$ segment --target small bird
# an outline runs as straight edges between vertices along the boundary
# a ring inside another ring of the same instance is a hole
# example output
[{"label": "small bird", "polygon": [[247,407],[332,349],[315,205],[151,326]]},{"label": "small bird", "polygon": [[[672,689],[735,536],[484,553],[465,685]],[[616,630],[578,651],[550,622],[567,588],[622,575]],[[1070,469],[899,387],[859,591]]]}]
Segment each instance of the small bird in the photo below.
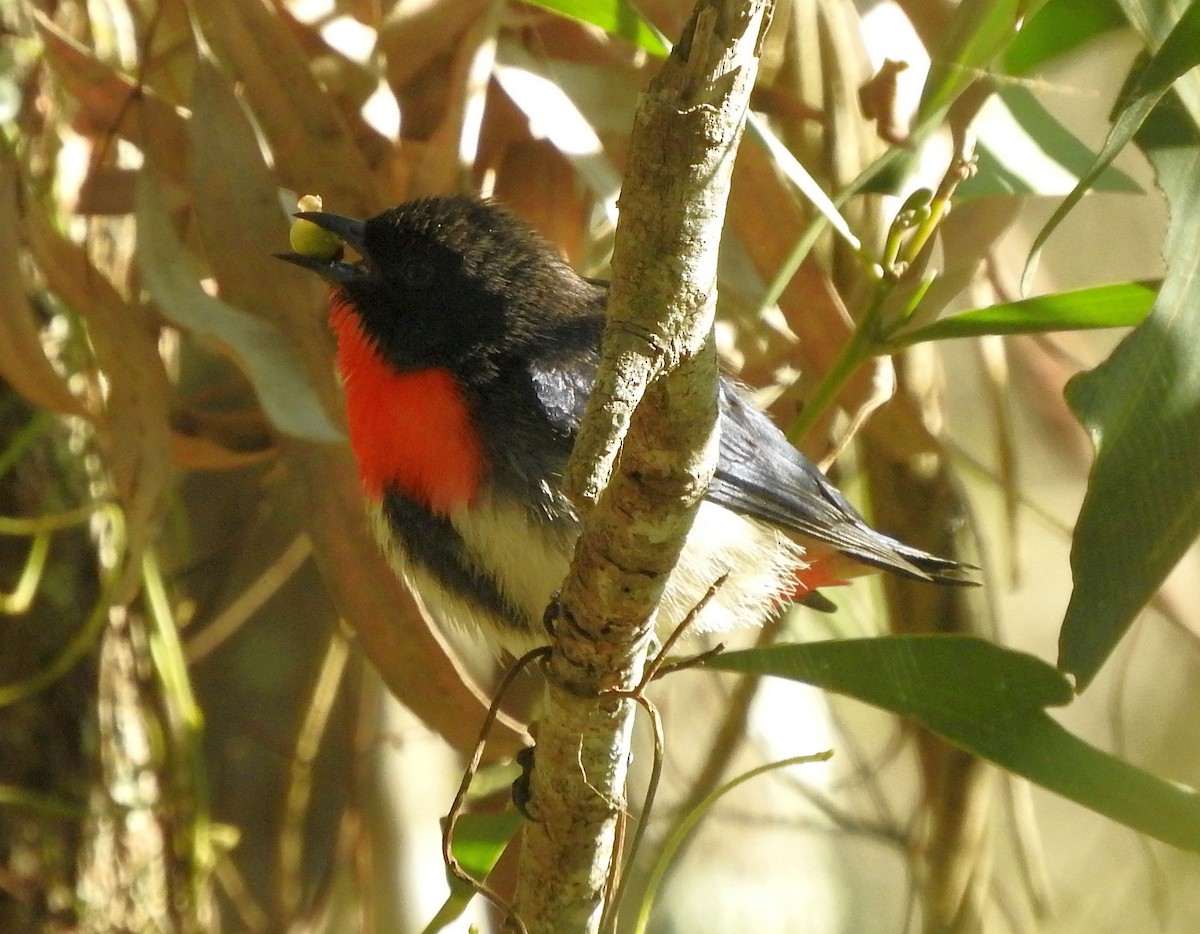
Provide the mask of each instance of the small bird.
[{"label": "small bird", "polygon": [[[345,391],[350,441],[377,538],[394,568],[436,616],[517,655],[547,641],[542,615],[565,577],[581,523],[560,482],[596,374],[607,294],[606,284],[581,276],[524,222],[493,201],[443,196],[404,203],[365,221],[307,210],[295,216],[345,241],[362,259],[350,261],[339,248],[278,256],[331,282],[329,323],[337,339],[337,366]],[[729,577],[694,624],[700,633],[757,626],[782,604],[799,600],[827,604],[817,590],[876,568],[942,584],[972,583],[971,567],[922,552],[874,530],[732,380],[721,377],[719,463],[659,609],[658,632],[668,635],[723,573]]]}]

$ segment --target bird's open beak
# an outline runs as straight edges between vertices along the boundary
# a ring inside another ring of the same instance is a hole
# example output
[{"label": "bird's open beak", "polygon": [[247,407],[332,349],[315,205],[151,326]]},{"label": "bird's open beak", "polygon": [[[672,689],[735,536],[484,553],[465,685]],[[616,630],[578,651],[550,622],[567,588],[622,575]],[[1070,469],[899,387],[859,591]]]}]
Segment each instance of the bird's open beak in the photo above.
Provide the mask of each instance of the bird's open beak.
[{"label": "bird's open beak", "polygon": [[[332,282],[344,284],[363,277],[367,272],[361,262],[345,262],[342,250],[338,250],[332,257],[326,258],[291,252],[274,254],[280,259],[314,272]],[[365,237],[365,222],[335,214],[316,211],[296,212],[293,217],[306,220],[336,235],[366,260]]]}]

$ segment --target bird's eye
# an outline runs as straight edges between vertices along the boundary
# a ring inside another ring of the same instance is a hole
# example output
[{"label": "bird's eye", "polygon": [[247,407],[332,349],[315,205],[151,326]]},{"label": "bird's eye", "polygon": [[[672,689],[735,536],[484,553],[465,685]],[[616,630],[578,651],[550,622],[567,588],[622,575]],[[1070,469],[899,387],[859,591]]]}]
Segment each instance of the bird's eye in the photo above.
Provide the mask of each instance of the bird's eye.
[{"label": "bird's eye", "polygon": [[435,274],[433,265],[425,259],[416,257],[406,257],[398,266],[396,270],[396,276],[405,287],[417,289],[425,288],[432,284]]}]

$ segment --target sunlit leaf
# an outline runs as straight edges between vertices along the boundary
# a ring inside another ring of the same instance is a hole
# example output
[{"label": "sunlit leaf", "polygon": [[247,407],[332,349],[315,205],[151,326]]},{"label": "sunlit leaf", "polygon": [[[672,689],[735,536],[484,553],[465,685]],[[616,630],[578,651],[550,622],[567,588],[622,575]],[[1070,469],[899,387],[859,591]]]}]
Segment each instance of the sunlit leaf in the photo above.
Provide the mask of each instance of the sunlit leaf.
[{"label": "sunlit leaf", "polygon": [[1151,315],[1101,366],[1074,379],[1067,387],[1067,400],[1094,441],[1096,456],[1072,543],[1071,564],[1075,584],[1060,635],[1060,666],[1076,675],[1082,686],[1091,680],[1139,612],[1200,533],[1200,361],[1200,277],[1195,266],[1200,255],[1200,144],[1148,151],[1170,207],[1170,223],[1164,254],[1168,271]]},{"label": "sunlit leaf", "polygon": [[[1200,249],[1200,73],[1177,78],[1200,61],[1200,3],[1188,7],[1134,82],[1133,98],[1117,119],[1123,134],[1137,132],[1169,203],[1170,221],[1164,255],[1168,271],[1152,314],[1102,365],[1070,382],[1066,397],[1094,441],[1096,456],[1072,545],[1073,592],[1059,636],[1060,666],[1075,674],[1082,687],[1091,680],[1135,618],[1200,531],[1200,367],[1194,350],[1200,341],[1200,283],[1195,266]],[[1157,4],[1120,0],[1131,21],[1152,42],[1168,27]],[[1162,98],[1170,84],[1179,98]]]},{"label": "sunlit leaf", "polygon": [[1006,73],[1013,75],[1026,75],[1051,59],[1077,49],[1095,37],[1124,24],[1125,20],[1115,0],[1048,0],[1035,16],[1029,17],[1003,57]]},{"label": "sunlit leaf", "polygon": [[1094,184],[1099,176],[1115,157],[1133,138],[1175,80],[1200,63],[1200,3],[1192,3],[1185,11],[1160,48],[1143,67],[1127,96],[1101,151],[1075,187],[1039,232],[1032,245],[1022,282],[1023,286],[1027,285],[1045,243],[1063,219]]},{"label": "sunlit leaf", "polygon": [[955,314],[914,330],[896,334],[887,341],[889,350],[926,341],[1001,334],[1017,334],[1086,329],[1135,326],[1143,321],[1150,309],[1158,288],[1153,284],[1129,282],[1050,294]]},{"label": "sunlit leaf", "polygon": [[973,636],[927,635],[844,640],[780,646],[721,655],[708,666],[753,674],[772,674],[824,688],[916,720],[953,743],[1084,806],[1156,838],[1194,852],[1200,852],[1200,795],[1193,789],[1159,779],[1084,742],[1059,725],[1044,708],[1068,703],[1073,695],[1071,684],[1058,670],[1030,655],[1006,649]]},{"label": "sunlit leaf", "polygon": [[[1024,87],[1013,85],[1004,88],[982,107],[972,127],[978,135],[978,173],[956,189],[955,200],[984,196],[1032,194],[1061,196],[1069,193],[1095,160],[1096,154],[1050,114],[1031,92]],[[1091,190],[1134,193],[1142,190],[1129,176],[1112,166],[1107,166],[1095,178]]]},{"label": "sunlit leaf", "polygon": [[619,36],[638,46],[656,57],[666,57],[671,50],[658,31],[643,18],[634,5],[626,0],[528,0],[531,4],[574,19],[597,26],[611,34]]},{"label": "sunlit leaf", "polygon": [[524,819],[520,813],[513,808],[500,813],[463,815],[456,823],[452,851],[462,868],[477,879],[483,880],[490,873],[513,837],[520,828]]},{"label": "sunlit leaf", "polygon": [[255,118],[272,149],[277,170],[283,182],[299,194],[322,195],[327,208],[362,217],[373,215],[383,206],[370,166],[329,96],[322,90],[293,34],[265,3],[240,3],[235,0],[208,0],[194,7],[196,17],[219,62],[240,81]]},{"label": "sunlit leaf", "polygon": [[140,175],[137,193],[138,250],[139,267],[153,298],[167,317],[190,332],[212,339],[227,349],[231,357],[241,363],[271,421],[283,432],[317,441],[332,442],[342,439],[341,433],[332,425],[283,335],[265,321],[253,317],[203,292],[170,222],[153,177],[148,171]]},{"label": "sunlit leaf", "polygon": [[97,127],[111,127],[114,132],[143,148],[151,148],[160,154],[160,169],[173,178],[180,179],[184,173],[184,149],[185,119],[177,109],[146,88],[97,59],[86,49],[69,37],[39,11],[32,14],[45,44],[47,62],[57,75],[64,88],[85,112],[89,120]]},{"label": "sunlit leaf", "polygon": [[1041,3],[1028,0],[963,0],[956,8],[950,29],[940,47],[934,50],[933,61],[918,110],[916,122],[921,123],[938,117],[962,91],[989,69],[995,59],[1015,38],[1025,17],[1030,16]]}]

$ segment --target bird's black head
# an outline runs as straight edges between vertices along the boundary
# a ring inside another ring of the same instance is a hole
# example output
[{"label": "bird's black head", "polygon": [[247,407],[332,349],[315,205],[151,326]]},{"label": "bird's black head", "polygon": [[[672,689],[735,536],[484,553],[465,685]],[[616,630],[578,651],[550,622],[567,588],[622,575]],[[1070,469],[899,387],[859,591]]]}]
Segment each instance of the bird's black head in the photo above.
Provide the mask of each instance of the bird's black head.
[{"label": "bird's black head", "polygon": [[545,343],[569,321],[602,309],[603,290],[580,276],[522,221],[496,204],[465,197],[428,198],[402,204],[363,222],[321,212],[304,212],[297,215],[343,238],[363,259],[350,263],[339,255],[331,259],[284,253],[280,258],[314,271],[335,284],[359,318],[362,330],[390,363],[401,369],[444,366],[468,382],[493,376],[505,357]]}]

